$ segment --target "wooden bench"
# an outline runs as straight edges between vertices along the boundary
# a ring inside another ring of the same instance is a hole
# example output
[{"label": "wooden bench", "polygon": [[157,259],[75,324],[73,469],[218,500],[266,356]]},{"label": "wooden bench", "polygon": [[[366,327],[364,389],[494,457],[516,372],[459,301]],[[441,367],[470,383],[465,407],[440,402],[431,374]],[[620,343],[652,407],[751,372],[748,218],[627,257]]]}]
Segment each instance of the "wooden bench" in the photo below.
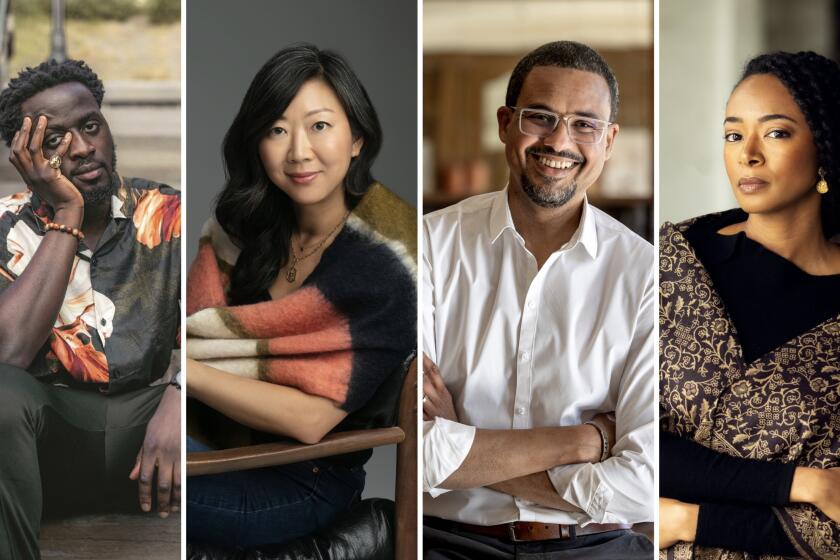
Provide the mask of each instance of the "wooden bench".
[{"label": "wooden bench", "polygon": [[79,560],[84,559],[94,560],[98,559],[145,560],[151,559],[176,560],[180,558],[181,544],[181,528],[180,513],[165,519],[152,514],[136,514],[107,514],[78,516],[48,521],[43,524],[41,531],[41,559]]}]

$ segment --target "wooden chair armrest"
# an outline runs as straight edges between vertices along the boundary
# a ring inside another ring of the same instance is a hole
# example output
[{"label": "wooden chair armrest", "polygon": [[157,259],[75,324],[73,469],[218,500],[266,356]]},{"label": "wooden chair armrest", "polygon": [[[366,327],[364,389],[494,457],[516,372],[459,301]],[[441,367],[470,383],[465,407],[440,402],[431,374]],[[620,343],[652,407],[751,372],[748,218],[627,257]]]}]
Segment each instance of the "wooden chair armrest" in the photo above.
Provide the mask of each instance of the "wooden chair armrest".
[{"label": "wooden chair armrest", "polygon": [[187,475],[192,476],[221,473],[294,463],[363,450],[385,445],[400,443],[405,439],[405,432],[399,427],[384,428],[341,432],[327,435],[321,442],[312,445],[297,443],[277,442],[229,449],[189,453],[187,457]]}]

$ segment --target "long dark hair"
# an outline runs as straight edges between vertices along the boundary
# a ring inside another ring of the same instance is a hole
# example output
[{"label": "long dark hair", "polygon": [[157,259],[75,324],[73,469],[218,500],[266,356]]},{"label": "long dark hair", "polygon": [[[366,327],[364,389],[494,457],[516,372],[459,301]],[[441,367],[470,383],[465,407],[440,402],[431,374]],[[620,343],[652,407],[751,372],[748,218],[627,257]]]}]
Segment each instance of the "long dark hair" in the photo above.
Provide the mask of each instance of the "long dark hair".
[{"label": "long dark hair", "polygon": [[259,154],[259,144],[275,121],[281,117],[304,83],[314,78],[323,79],[334,90],[348,118],[353,138],[363,138],[361,153],[352,160],[344,180],[345,195],[350,209],[355,205],[373,181],[371,166],[381,146],[382,134],[377,115],[364,88],[345,60],[334,52],[321,50],[310,44],[299,44],[282,49],[266,62],[253,79],[236,116],[224,139],[223,148],[226,183],[216,202],[215,216],[220,225],[242,250],[231,275],[229,298],[231,304],[253,303],[274,282],[280,269],[287,263],[291,236],[296,224],[292,201],[283,191],[272,183],[265,172]]},{"label": "long dark hair", "polygon": [[746,65],[738,84],[750,76],[758,74],[770,74],[780,80],[799,106],[813,135],[817,151],[818,166],[824,170],[829,192],[821,196],[821,220],[825,236],[829,238],[840,232],[840,156],[840,104],[837,99],[840,88],[840,67],[838,63],[816,53],[808,51],[799,53],[779,52],[760,55],[750,60]]}]

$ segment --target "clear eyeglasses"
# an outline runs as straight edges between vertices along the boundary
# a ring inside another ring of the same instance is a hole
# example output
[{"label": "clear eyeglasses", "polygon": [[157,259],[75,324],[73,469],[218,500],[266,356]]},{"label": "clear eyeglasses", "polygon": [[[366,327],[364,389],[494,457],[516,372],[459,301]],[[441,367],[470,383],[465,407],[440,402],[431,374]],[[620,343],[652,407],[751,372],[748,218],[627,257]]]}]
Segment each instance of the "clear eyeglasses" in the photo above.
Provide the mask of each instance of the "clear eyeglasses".
[{"label": "clear eyeglasses", "polygon": [[543,138],[553,134],[562,119],[570,138],[576,143],[585,144],[597,143],[602,140],[607,129],[612,122],[574,114],[560,115],[547,110],[509,106],[511,110],[518,111],[519,130],[524,134]]}]

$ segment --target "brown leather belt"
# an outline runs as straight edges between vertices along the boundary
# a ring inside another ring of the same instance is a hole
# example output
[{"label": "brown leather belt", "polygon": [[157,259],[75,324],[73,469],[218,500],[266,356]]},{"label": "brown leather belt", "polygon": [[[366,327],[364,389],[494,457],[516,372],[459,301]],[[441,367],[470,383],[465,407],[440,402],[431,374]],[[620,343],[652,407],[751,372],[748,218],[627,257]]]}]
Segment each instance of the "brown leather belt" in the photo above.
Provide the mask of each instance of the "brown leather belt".
[{"label": "brown leather belt", "polygon": [[489,536],[513,542],[539,541],[555,539],[566,540],[581,536],[620,530],[629,530],[632,526],[628,524],[589,524],[585,526],[569,525],[534,522],[516,522],[487,526],[476,525],[446,520],[438,518],[427,518],[429,525],[445,528],[454,528],[462,531]]}]

